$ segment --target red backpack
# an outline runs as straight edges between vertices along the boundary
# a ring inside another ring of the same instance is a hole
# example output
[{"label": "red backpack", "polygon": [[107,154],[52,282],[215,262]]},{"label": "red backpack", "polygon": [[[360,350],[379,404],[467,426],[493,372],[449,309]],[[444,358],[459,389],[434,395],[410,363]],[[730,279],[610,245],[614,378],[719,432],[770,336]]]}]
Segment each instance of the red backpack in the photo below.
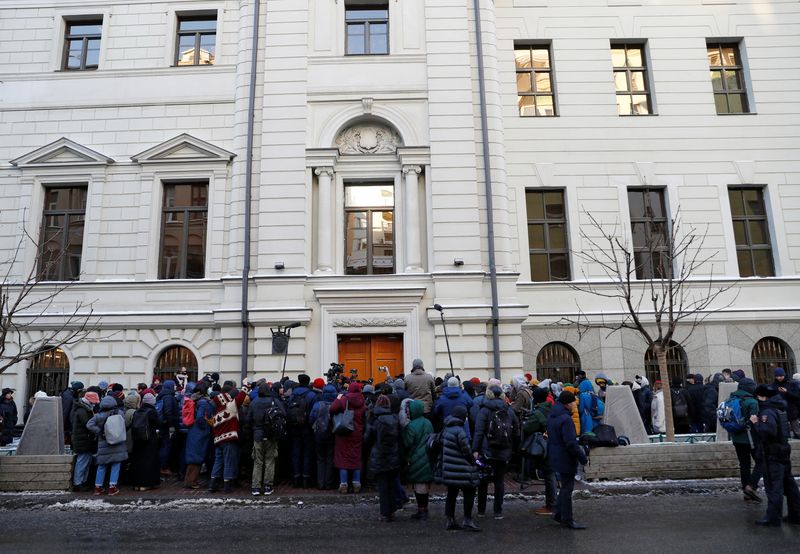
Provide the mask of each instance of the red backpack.
[{"label": "red backpack", "polygon": [[185,427],[190,427],[194,424],[195,420],[195,401],[188,397],[184,397],[182,404],[181,412],[182,422]]}]

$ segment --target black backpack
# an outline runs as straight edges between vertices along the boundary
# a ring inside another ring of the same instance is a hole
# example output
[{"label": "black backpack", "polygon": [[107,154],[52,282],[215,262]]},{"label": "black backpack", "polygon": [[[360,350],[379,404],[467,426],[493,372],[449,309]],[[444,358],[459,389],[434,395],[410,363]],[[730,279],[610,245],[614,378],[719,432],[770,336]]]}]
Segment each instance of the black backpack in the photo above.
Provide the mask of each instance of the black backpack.
[{"label": "black backpack", "polygon": [[307,417],[307,408],[305,394],[301,395],[293,394],[289,400],[287,408],[287,419],[290,426],[301,426],[305,425]]},{"label": "black backpack", "polygon": [[320,401],[317,405],[317,417],[312,425],[312,429],[314,433],[316,441],[321,442],[327,441],[332,437],[331,424],[331,419],[329,411],[331,403],[326,401]]},{"label": "black backpack", "polygon": [[487,434],[488,443],[492,449],[503,449],[511,447],[512,439],[513,425],[507,410],[504,409],[494,410],[489,422]]},{"label": "black backpack", "polygon": [[672,389],[671,392],[673,417],[677,421],[685,421],[689,419],[689,409],[685,391],[681,389]]},{"label": "black backpack", "polygon": [[143,409],[138,409],[133,415],[131,425],[131,432],[133,440],[137,442],[146,442],[150,440],[150,431],[148,411]]},{"label": "black backpack", "polygon": [[276,440],[282,439],[286,435],[287,421],[283,411],[278,407],[273,399],[269,407],[265,410],[262,423],[263,431],[263,439]]}]

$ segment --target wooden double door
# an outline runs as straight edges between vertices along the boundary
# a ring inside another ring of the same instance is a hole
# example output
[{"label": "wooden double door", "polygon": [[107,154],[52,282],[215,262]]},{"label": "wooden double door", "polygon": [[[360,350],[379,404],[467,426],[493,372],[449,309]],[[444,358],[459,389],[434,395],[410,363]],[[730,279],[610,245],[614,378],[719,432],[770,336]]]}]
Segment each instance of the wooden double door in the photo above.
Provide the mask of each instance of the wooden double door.
[{"label": "wooden double door", "polygon": [[403,372],[403,335],[379,334],[377,335],[338,335],[338,362],[344,365],[344,373],[347,378],[351,377],[351,369],[357,370],[357,380],[367,380],[372,378],[375,383],[386,381],[386,373],[378,368],[384,367],[388,368],[390,376],[394,377]]}]

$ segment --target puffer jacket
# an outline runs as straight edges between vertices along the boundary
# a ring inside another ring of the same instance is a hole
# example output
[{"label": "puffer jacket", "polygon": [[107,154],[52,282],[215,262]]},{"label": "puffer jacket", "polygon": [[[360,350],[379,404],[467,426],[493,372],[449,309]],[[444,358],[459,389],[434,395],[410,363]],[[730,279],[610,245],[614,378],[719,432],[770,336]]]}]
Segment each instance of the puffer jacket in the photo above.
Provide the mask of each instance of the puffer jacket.
[{"label": "puffer jacket", "polygon": [[433,427],[430,421],[424,417],[424,404],[418,400],[411,400],[409,407],[411,422],[404,428],[403,439],[408,467],[408,473],[407,478],[410,483],[431,483],[434,478],[433,470],[430,464],[426,448],[428,438],[433,431]]},{"label": "puffer jacket", "polygon": [[214,416],[214,408],[211,401],[208,396],[200,392],[196,392],[191,396],[195,403],[195,420],[193,425],[188,428],[185,450],[186,464],[201,465],[206,459],[212,434],[212,428],[207,421]]},{"label": "puffer jacket", "polygon": [[170,428],[179,429],[181,417],[179,406],[175,392],[175,384],[173,380],[168,380],[163,383],[161,391],[158,395],[156,400],[157,406],[160,401],[163,405],[162,414],[162,431]]},{"label": "puffer jacket", "polygon": [[426,414],[430,413],[433,407],[433,402],[435,390],[435,381],[433,376],[421,368],[415,368],[404,380],[406,389],[411,396],[415,399],[422,400]]},{"label": "puffer jacket", "polygon": [[[434,414],[438,422],[443,423],[449,417],[456,406],[462,405],[466,408],[468,413],[473,405],[473,401],[465,391],[459,387],[443,387],[441,396],[436,401],[434,405]],[[465,429],[468,439],[470,438],[470,432],[468,422],[465,422]]]},{"label": "puffer jacket", "polygon": [[72,448],[73,453],[78,454],[94,454],[97,450],[97,438],[95,434],[87,429],[87,423],[94,415],[91,404],[83,400],[78,400],[71,410]]},{"label": "puffer jacket", "polygon": [[97,464],[102,465],[110,464],[125,461],[128,457],[128,453],[126,440],[114,445],[109,445],[106,441],[104,433],[104,426],[108,417],[114,414],[124,415],[124,411],[117,407],[116,399],[111,396],[105,396],[100,403],[100,412],[90,419],[87,423],[87,429],[94,433],[98,437]]},{"label": "puffer jacket", "polygon": [[[519,435],[519,423],[513,408],[509,406],[502,399],[492,398],[484,401],[483,406],[478,414],[472,446],[473,452],[478,452],[487,459],[496,461],[509,462],[512,456],[513,445]],[[490,424],[496,413],[503,410],[508,421],[512,426],[512,435],[508,445],[501,448],[491,445],[488,438]]]},{"label": "puffer jacket", "polygon": [[479,473],[473,460],[472,451],[464,427],[464,420],[450,416],[445,421],[445,426],[442,432],[442,483],[447,486],[464,487],[476,487],[479,483]]},{"label": "puffer jacket", "polygon": [[390,407],[376,406],[372,413],[372,417],[366,429],[364,437],[364,444],[372,446],[369,458],[369,469],[371,473],[376,474],[397,470],[402,466],[401,443],[401,431],[398,416],[392,412]]},{"label": "puffer jacket", "polygon": [[579,388],[580,393],[578,407],[580,418],[580,427],[581,433],[588,433],[593,432],[594,427],[601,422],[593,418],[591,414],[591,407],[593,402],[594,390],[592,383],[588,380],[585,380],[580,383]]}]

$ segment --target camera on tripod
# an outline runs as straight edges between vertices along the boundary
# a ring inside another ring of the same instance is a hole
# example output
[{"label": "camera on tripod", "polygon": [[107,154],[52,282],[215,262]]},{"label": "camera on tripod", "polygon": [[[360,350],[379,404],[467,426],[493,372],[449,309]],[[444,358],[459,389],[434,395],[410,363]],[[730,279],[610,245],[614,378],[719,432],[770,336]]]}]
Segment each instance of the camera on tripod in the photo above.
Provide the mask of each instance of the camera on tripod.
[{"label": "camera on tripod", "polygon": [[335,382],[344,371],[344,365],[336,362],[332,362],[328,371],[326,372],[326,376],[329,382]]}]

